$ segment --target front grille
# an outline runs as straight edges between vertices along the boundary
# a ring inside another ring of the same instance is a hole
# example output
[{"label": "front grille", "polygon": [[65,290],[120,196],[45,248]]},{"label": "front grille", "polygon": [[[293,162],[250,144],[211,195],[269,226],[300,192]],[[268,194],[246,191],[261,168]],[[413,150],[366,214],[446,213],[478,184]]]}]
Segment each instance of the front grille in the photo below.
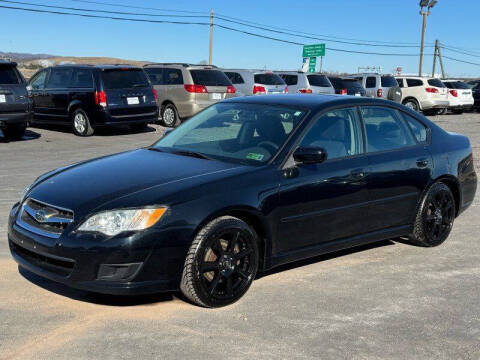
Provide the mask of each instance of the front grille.
[{"label": "front grille", "polygon": [[137,115],[150,114],[156,112],[156,107],[154,106],[144,106],[140,107],[133,107],[118,109],[112,109],[109,111],[112,116],[122,116]]},{"label": "front grille", "polygon": [[31,251],[16,244],[15,245],[12,241],[11,246],[13,251],[21,258],[35,266],[63,277],[68,277],[71,273],[73,269],[75,262],[69,259],[60,259],[56,258],[46,255],[39,254]]},{"label": "front grille", "polygon": [[22,227],[37,234],[49,237],[58,238],[69,224],[73,222],[74,215],[72,211],[54,206],[29,198],[23,204],[17,218],[17,224]]}]

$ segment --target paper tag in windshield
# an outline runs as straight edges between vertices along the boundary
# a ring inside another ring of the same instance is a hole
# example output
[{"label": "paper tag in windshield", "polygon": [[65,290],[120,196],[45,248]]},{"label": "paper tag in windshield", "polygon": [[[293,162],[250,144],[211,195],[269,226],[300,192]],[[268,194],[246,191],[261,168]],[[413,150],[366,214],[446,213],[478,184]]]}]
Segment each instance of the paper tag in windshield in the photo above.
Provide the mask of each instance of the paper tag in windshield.
[{"label": "paper tag in windshield", "polygon": [[246,156],[246,158],[252,160],[261,161],[264,157],[264,155],[263,154],[253,153],[248,153]]}]

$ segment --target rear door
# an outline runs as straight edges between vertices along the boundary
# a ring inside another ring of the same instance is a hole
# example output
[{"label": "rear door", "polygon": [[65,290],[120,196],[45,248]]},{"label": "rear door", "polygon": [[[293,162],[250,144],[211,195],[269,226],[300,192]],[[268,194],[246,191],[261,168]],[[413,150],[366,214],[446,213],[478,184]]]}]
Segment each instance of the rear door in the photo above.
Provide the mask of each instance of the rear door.
[{"label": "rear door", "polygon": [[153,87],[157,92],[158,98],[157,104],[160,105],[166,100],[166,91],[164,79],[164,68],[160,67],[145,67],[144,69],[149,78],[150,81]]},{"label": "rear door", "polygon": [[95,91],[93,75],[92,70],[87,68],[77,68],[73,70],[71,81],[68,86],[69,94],[69,105],[73,103],[79,103],[83,105],[83,109],[87,111],[95,106]]},{"label": "rear door", "polygon": [[336,93],[332,85],[328,79],[325,75],[315,74],[309,74],[308,76],[307,74],[307,79],[311,89],[312,89],[312,93],[323,94],[332,94]]},{"label": "rear door", "polygon": [[[365,227],[369,232],[394,227],[412,225],[420,195],[430,181],[433,166],[431,156],[426,147],[426,128],[418,130],[419,138],[414,135],[411,126],[407,124],[405,119],[412,116],[395,109],[382,106],[364,106],[360,108],[365,128],[368,162],[368,185],[370,201],[370,216],[369,221],[365,223]],[[421,122],[412,118],[412,122],[417,121],[422,127]]]},{"label": "rear door", "polygon": [[0,64],[0,113],[22,113],[28,110],[29,103],[25,81],[20,73],[19,73],[14,64]]}]

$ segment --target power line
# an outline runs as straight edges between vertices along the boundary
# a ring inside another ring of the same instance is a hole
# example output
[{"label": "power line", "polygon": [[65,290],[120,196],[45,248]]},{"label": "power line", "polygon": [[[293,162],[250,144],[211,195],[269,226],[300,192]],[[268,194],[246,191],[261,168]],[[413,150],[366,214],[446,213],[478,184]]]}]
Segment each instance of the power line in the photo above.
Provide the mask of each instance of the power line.
[{"label": "power line", "polygon": [[90,9],[79,8],[67,7],[48,5],[33,3],[19,1],[5,0],[0,0],[0,2],[7,3],[40,7],[45,8],[61,9],[66,10],[85,12],[89,12],[93,13],[95,12],[111,14],[124,15],[144,16],[159,17],[178,17],[199,18],[208,18],[208,15],[189,15],[167,14],[153,14],[143,13],[123,12],[102,10]]},{"label": "power line", "polygon": [[480,54],[469,53],[469,52],[458,50],[455,49],[441,44],[441,48],[446,50],[449,51],[465,55],[475,57],[479,57],[480,55]]},{"label": "power line", "polygon": [[480,63],[476,63],[462,60],[450,57],[443,55],[443,59],[444,58],[454,61],[468,64],[479,66],[480,66]]},{"label": "power line", "polygon": [[458,47],[442,43],[441,45],[447,47],[458,50],[475,53],[475,52],[480,54],[480,49],[476,49],[470,48],[471,49],[466,48]]},{"label": "power line", "polygon": [[207,15],[207,13],[206,12],[194,11],[180,10],[168,9],[159,8],[147,7],[128,5],[103,2],[90,0],[71,0],[69,1],[76,2],[85,3],[110,6],[137,9],[150,10],[161,11],[170,12],[185,13],[198,14],[202,14]]}]

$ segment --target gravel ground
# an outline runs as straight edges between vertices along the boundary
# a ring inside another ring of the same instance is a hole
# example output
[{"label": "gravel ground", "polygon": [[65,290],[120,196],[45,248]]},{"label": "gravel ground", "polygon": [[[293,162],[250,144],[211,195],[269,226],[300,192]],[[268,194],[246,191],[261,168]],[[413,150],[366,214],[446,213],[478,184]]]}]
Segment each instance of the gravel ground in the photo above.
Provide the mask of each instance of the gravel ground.
[{"label": "gravel ground", "polygon": [[[125,359],[130,358],[253,359],[480,359],[480,244],[477,235],[480,231],[480,213],[478,195],[475,204],[459,218],[448,241],[438,248],[425,249],[398,242],[389,241],[320,257],[279,268],[258,278],[244,298],[237,304],[217,310],[207,310],[193,306],[177,298],[178,293],[137,298],[123,298],[95,295],[67,288],[18,269],[8,252],[6,237],[6,226],[9,209],[18,198],[21,190],[43,172],[77,161],[150,144],[161,135],[163,129],[152,125],[147,132],[134,134],[121,130],[88,138],[78,138],[66,131],[30,128],[24,141],[7,143],[0,141],[0,338],[0,359]],[[468,134],[475,150],[475,159],[478,171],[480,155],[480,113],[431,117],[434,121],[447,130]]]}]

